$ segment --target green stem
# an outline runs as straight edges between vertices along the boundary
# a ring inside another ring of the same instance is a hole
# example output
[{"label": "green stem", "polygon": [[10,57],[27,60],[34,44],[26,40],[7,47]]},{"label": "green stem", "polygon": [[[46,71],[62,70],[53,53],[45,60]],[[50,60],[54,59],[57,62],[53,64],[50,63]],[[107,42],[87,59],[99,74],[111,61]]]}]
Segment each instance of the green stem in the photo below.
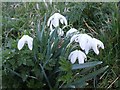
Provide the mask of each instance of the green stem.
[{"label": "green stem", "polygon": [[52,90],[52,88],[49,81],[47,76],[44,70],[44,69],[41,64],[39,64],[42,70],[44,76],[47,82],[50,89],[51,90]]}]

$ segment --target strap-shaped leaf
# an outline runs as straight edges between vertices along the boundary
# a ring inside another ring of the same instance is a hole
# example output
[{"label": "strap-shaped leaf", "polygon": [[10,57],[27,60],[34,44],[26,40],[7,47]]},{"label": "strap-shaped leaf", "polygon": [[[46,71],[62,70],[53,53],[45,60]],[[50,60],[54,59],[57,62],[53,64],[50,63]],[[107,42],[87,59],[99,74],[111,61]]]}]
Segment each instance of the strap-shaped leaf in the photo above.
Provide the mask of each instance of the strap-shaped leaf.
[{"label": "strap-shaped leaf", "polygon": [[49,62],[51,55],[51,49],[50,40],[48,38],[48,43],[46,51],[47,52],[46,55],[46,61],[43,66],[43,67]]},{"label": "strap-shaped leaf", "polygon": [[66,85],[64,85],[69,87],[71,85],[75,85],[77,88],[81,86],[82,83],[87,81],[91,79],[101,73],[105,71],[108,67],[109,66],[106,66],[98,70],[96,70],[96,71],[89,74],[85,76],[74,82]]},{"label": "strap-shaped leaf", "polygon": [[67,46],[69,43],[69,39],[65,39],[63,44],[62,45],[60,49],[62,49],[61,55],[64,56],[64,53],[66,53]]},{"label": "strap-shaped leaf", "polygon": [[40,19],[37,23],[37,27],[36,31],[37,37],[40,42],[41,38],[40,40],[41,36],[40,32],[41,34],[40,29]]},{"label": "strap-shaped leaf", "polygon": [[72,70],[80,69],[84,68],[91,67],[98,65],[102,63],[102,61],[92,61],[94,62],[89,62],[81,64],[75,64],[72,66]]},{"label": "strap-shaped leaf", "polygon": [[45,13],[44,21],[42,27],[41,36],[41,40],[42,40],[45,28],[45,23],[46,25],[45,21],[46,23],[46,15]]},{"label": "strap-shaped leaf", "polygon": [[37,44],[38,46],[37,38],[34,38],[33,41],[33,46],[34,50],[33,48],[34,55],[34,59],[37,60],[37,59],[38,55],[37,57],[38,52],[38,48]]},{"label": "strap-shaped leaf", "polygon": [[50,36],[50,41],[52,41],[56,38],[58,37],[57,32],[57,28],[55,28],[55,29]]}]

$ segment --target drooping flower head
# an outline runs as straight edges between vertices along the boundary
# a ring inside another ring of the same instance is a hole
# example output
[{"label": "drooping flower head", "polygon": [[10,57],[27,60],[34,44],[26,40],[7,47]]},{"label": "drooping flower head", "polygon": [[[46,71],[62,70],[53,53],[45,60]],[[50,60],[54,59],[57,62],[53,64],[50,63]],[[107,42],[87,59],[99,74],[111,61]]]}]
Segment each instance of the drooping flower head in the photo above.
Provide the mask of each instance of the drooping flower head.
[{"label": "drooping flower head", "polygon": [[66,37],[70,37],[74,35],[74,34],[78,34],[79,33],[77,29],[73,28],[70,29],[70,30],[66,32]]},{"label": "drooping flower head", "polygon": [[99,54],[99,50],[97,49],[101,48],[104,49],[104,44],[99,40],[95,38],[92,38],[92,40],[89,44],[91,45],[86,46],[86,51],[85,49],[87,55],[89,51],[89,49],[93,49],[94,52],[98,55]]},{"label": "drooping flower head", "polygon": [[23,35],[21,39],[18,41],[18,45],[17,46],[20,51],[23,47],[26,42],[28,45],[28,47],[31,51],[33,47],[33,38],[27,35]]},{"label": "drooping flower head", "polygon": [[67,25],[67,21],[65,17],[62,15],[58,13],[53,14],[48,20],[47,25],[48,26],[50,26],[50,29],[53,30],[53,26],[56,27],[60,26],[59,25],[59,21],[60,21],[62,25],[63,24]]},{"label": "drooping flower head", "polygon": [[[64,31],[60,28],[58,28],[57,31],[58,36],[63,36],[64,35]],[[54,29],[50,31],[50,35],[53,33],[55,29]]]},{"label": "drooping flower head", "polygon": [[84,63],[84,59],[85,61],[87,57],[86,56],[83,52],[79,50],[74,50],[76,51],[72,51],[69,56],[68,59],[70,60],[72,64],[75,63],[75,62],[78,58],[79,65],[80,64]]},{"label": "drooping flower head", "polygon": [[82,50],[84,50],[86,54],[88,54],[90,49],[94,49],[92,50],[98,55],[99,54],[99,50],[97,50],[101,47],[103,50],[104,48],[104,44],[99,40],[95,38],[93,38],[90,36],[86,34],[78,34],[76,35],[75,35],[71,38],[70,43],[74,42],[72,41],[78,42]]}]

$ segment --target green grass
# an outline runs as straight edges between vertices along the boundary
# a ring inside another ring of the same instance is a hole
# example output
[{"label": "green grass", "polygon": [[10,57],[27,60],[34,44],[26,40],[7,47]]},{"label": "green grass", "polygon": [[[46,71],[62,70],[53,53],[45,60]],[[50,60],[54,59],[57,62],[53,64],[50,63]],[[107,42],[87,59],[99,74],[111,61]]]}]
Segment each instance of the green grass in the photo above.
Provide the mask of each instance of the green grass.
[{"label": "green grass", "polygon": [[[92,80],[87,83],[94,81],[94,83],[88,85],[85,87],[108,88],[112,88],[112,89],[116,88],[120,88],[118,84],[118,78],[120,77],[119,72],[120,65],[118,64],[120,61],[120,56],[119,58],[120,50],[120,44],[119,40],[120,38],[119,34],[120,30],[120,15],[119,10],[116,3],[69,3],[65,5],[64,3],[58,3],[54,2],[51,6],[48,2],[48,8],[45,7],[44,3],[31,2],[27,3],[17,3],[5,2],[7,3],[2,3],[2,43],[3,49],[2,47],[3,53],[3,64],[5,64],[11,60],[13,66],[12,70],[16,69],[17,65],[13,64],[14,60],[20,58],[22,58],[20,60],[26,59],[26,63],[28,59],[32,59],[31,55],[33,55],[33,53],[28,51],[25,47],[26,52],[22,51],[19,55],[19,51],[17,49],[17,43],[23,34],[28,34],[33,37],[36,35],[35,30],[36,32],[36,27],[39,20],[40,20],[40,24],[43,25],[45,13],[46,13],[47,20],[54,12],[59,12],[59,10],[61,14],[65,15],[68,20],[69,24],[79,30],[82,28],[85,29],[85,33],[90,33],[95,37],[99,39],[103,42],[105,46],[105,50],[100,50],[100,54],[98,56],[92,53],[88,54],[89,61],[90,60],[98,60],[103,62],[104,63],[94,69],[108,65],[109,69]],[[4,81],[2,82],[8,85],[8,88],[11,84],[12,85],[10,80],[13,80],[12,76],[14,76],[12,74],[7,76],[6,74],[7,70],[3,69],[3,74],[5,74],[4,80],[7,80],[9,76],[11,77],[9,81]],[[42,84],[40,83],[35,82],[34,79],[32,81],[31,79],[27,86],[35,88],[35,87],[39,87],[39,84],[42,88]],[[65,12],[64,10],[65,6],[71,12]],[[17,82],[18,79],[20,83],[21,82],[22,82],[18,76],[14,82]],[[23,84],[19,85],[18,83],[15,84],[17,85],[12,87],[20,87],[21,85],[25,86]],[[23,74],[23,78],[26,80],[25,76]],[[46,25],[45,29],[49,30]],[[39,72],[36,72],[36,77]],[[37,55],[41,58],[43,57],[39,55]],[[34,83],[36,83],[36,86],[34,86]],[[39,8],[36,6],[39,5]],[[64,30],[67,31],[67,28]],[[5,67],[9,67],[9,65]],[[24,67],[20,67],[21,69]],[[26,68],[29,69],[31,68]]]}]

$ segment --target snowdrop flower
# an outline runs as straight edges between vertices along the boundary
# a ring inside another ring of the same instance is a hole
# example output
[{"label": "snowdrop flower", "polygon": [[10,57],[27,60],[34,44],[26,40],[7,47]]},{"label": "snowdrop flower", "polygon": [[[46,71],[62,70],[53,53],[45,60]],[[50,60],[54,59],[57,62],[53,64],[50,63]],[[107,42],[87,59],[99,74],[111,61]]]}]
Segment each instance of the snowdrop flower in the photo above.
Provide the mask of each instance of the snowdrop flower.
[{"label": "snowdrop flower", "polygon": [[60,28],[57,30],[58,36],[63,36],[64,35],[64,31]]},{"label": "snowdrop flower", "polygon": [[94,53],[95,52],[98,56],[99,52],[98,48],[102,47],[100,48],[104,49],[104,44],[99,40],[95,38],[91,38],[93,39],[90,41],[89,40],[87,44],[89,45],[85,45],[85,53],[88,54],[90,49],[93,49]]},{"label": "snowdrop flower", "polygon": [[78,58],[79,65],[80,64],[84,63],[84,59],[85,61],[87,57],[86,56],[83,52],[79,50],[74,50],[76,51],[71,52],[69,56],[68,57],[68,58],[71,62],[72,64],[75,63],[75,62]]},{"label": "snowdrop flower", "polygon": [[[63,36],[64,35],[64,31],[60,28],[58,28],[57,32],[58,36]],[[50,32],[50,36],[52,34],[55,29],[52,29]]]},{"label": "snowdrop flower", "polygon": [[66,37],[70,37],[74,34],[76,33],[77,35],[79,33],[77,29],[73,28],[70,29],[70,30],[66,32]]},{"label": "snowdrop flower", "polygon": [[74,42],[72,41],[78,42],[82,50],[84,50],[86,54],[88,54],[90,49],[93,49],[94,53],[95,52],[98,56],[99,52],[98,48],[102,47],[100,48],[104,49],[104,45],[100,40],[93,38],[90,36],[86,34],[78,34],[76,35],[75,35],[71,38],[70,43]]},{"label": "snowdrop flower", "polygon": [[33,47],[33,38],[27,35],[23,35],[23,37],[18,41],[18,45],[17,46],[20,51],[23,47],[26,42],[28,45],[28,47],[31,51]]},{"label": "snowdrop flower", "polygon": [[59,25],[59,19],[62,24],[65,23],[65,25],[67,25],[67,21],[65,17],[62,15],[58,13],[56,13],[54,14],[48,19],[47,26],[50,26],[51,31],[53,28],[53,26],[56,27],[60,26]]},{"label": "snowdrop flower", "polygon": [[72,41],[78,42],[78,38],[80,34],[75,34],[77,35],[73,35],[70,40],[70,43],[74,42]]}]

